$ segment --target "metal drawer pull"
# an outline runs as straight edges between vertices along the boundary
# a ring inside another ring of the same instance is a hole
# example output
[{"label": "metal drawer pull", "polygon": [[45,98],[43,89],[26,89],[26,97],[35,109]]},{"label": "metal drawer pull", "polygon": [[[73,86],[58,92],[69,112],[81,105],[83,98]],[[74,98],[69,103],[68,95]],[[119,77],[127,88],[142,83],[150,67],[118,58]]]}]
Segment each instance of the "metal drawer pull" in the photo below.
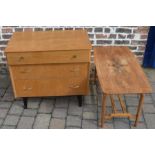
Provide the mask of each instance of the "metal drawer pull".
[{"label": "metal drawer pull", "polygon": [[77,58],[77,55],[73,55],[72,58]]},{"label": "metal drawer pull", "polygon": [[19,57],[18,61],[21,61],[25,58],[22,56],[20,57]]},{"label": "metal drawer pull", "polygon": [[23,90],[25,91],[32,90],[32,87],[26,88],[25,86]]},{"label": "metal drawer pull", "polygon": [[80,87],[79,85],[73,85],[68,87],[76,89]]}]

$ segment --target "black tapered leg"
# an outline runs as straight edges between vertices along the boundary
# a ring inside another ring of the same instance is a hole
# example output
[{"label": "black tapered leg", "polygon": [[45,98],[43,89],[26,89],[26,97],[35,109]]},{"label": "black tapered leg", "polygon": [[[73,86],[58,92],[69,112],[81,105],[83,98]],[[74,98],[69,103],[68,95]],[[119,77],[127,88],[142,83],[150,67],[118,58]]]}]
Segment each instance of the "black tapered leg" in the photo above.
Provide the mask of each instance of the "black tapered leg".
[{"label": "black tapered leg", "polygon": [[78,96],[79,107],[83,106],[82,105],[82,95],[78,95],[77,98]]},{"label": "black tapered leg", "polygon": [[27,97],[23,97],[24,107],[24,109],[27,109]]}]

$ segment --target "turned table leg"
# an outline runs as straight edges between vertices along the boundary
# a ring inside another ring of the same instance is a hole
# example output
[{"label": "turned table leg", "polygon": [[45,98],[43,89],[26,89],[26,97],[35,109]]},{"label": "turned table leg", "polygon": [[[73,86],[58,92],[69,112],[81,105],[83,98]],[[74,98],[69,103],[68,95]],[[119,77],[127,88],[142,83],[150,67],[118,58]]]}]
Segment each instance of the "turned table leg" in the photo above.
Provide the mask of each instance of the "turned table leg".
[{"label": "turned table leg", "polygon": [[101,120],[100,125],[103,129],[104,125],[105,118],[106,110],[106,100],[107,94],[103,94],[102,103],[102,107],[101,116]]},{"label": "turned table leg", "polygon": [[82,105],[82,95],[78,95],[77,98],[78,96],[79,107],[83,106]]},{"label": "turned table leg", "polygon": [[27,100],[28,98],[27,97],[23,97],[24,107],[24,109],[27,109]]},{"label": "turned table leg", "polygon": [[136,118],[134,126],[136,127],[140,116],[142,107],[144,102],[144,94],[141,94],[140,97],[139,103],[137,111]]}]

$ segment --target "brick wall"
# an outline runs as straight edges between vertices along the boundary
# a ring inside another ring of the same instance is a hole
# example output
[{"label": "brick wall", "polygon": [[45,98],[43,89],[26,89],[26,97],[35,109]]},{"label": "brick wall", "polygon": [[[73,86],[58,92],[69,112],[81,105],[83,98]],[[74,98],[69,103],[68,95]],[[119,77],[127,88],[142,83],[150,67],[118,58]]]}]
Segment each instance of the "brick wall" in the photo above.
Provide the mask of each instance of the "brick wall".
[{"label": "brick wall", "polygon": [[[128,46],[136,55],[139,59],[140,61],[142,60],[145,49],[149,27],[141,26],[128,26],[124,27],[112,26],[104,27],[106,26],[98,27],[91,26],[81,27],[62,27],[64,26],[56,27],[45,27],[47,26],[38,27],[32,26],[34,27],[16,26],[9,27],[5,26],[1,26],[0,29],[0,61],[1,65],[6,63],[6,59],[4,53],[5,47],[6,47],[9,40],[13,33],[13,32],[20,31],[20,32],[24,31],[42,31],[61,30],[65,30],[86,29],[88,32],[90,40],[93,46],[104,46],[115,45]],[[93,49],[92,52],[92,59],[91,59],[93,62]]]}]

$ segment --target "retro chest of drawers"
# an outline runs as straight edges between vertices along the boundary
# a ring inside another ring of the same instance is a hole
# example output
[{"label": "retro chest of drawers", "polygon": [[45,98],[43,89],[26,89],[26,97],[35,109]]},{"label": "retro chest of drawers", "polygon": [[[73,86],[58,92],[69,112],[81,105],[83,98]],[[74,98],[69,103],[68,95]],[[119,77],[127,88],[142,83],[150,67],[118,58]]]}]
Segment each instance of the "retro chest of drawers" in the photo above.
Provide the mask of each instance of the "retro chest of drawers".
[{"label": "retro chest of drawers", "polygon": [[27,97],[54,96],[58,96],[77,95],[79,96],[88,94],[89,88],[89,75],[90,57],[90,53],[91,45],[88,38],[86,31],[82,30],[68,30],[64,31],[60,31],[38,32],[15,32],[12,37],[5,51],[7,58],[11,79],[15,98],[19,97],[23,97],[25,105],[25,109],[27,106]]}]

